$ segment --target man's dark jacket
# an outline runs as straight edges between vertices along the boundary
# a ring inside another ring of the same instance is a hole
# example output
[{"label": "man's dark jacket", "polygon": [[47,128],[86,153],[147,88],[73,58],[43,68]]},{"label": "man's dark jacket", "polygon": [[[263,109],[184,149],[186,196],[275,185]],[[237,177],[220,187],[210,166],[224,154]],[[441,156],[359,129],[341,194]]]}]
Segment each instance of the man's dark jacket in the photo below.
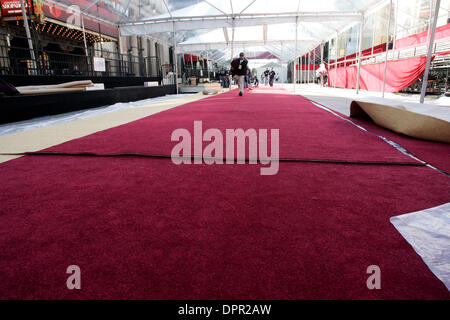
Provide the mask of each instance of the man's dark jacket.
[{"label": "man's dark jacket", "polygon": [[[240,60],[238,57],[231,62],[231,72],[233,76],[236,75],[246,75],[247,73],[247,66],[248,62],[247,59],[243,58],[245,59],[240,63],[239,64]],[[239,69],[239,65],[241,65],[241,69]]]}]

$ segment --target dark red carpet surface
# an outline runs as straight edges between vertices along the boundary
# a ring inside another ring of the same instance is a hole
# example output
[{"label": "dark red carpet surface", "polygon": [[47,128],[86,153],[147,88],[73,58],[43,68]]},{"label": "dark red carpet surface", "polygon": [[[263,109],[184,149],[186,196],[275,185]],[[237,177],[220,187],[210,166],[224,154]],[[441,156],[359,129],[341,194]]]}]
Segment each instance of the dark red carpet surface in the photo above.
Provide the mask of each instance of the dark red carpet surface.
[{"label": "dark red carpet surface", "polygon": [[[334,112],[345,118],[349,119],[354,123],[363,127],[374,134],[382,136],[400,145],[413,155],[418,158],[446,172],[450,172],[450,145],[445,143],[417,139],[400,134],[379,126],[369,119],[355,118],[347,116],[335,110],[331,110]],[[324,107],[329,108],[319,103],[315,102]],[[305,97],[302,98],[309,100]]]},{"label": "dark red carpet surface", "polygon": [[440,169],[450,173],[450,145],[445,143],[430,141],[428,141],[417,139],[396,133],[381,127],[369,120],[349,118],[354,122],[368,129],[369,131],[385,137],[399,144],[416,157]]},{"label": "dark red carpet surface", "polygon": [[[279,174],[272,176],[260,176],[258,165],[175,165],[167,159],[34,156],[21,158],[1,166],[0,203],[0,248],[1,298],[54,299],[78,298],[179,299],[373,299],[411,299],[450,298],[448,291],[389,222],[391,216],[435,206],[449,201],[449,178],[427,167],[406,167],[281,163]],[[82,290],[70,291],[65,286],[67,265],[79,265],[82,272]],[[366,267],[374,264],[380,266],[382,274],[382,290],[373,291],[366,289]]]},{"label": "dark red carpet surface", "polygon": [[[53,299],[400,299],[449,299],[450,295],[441,281],[435,277],[412,248],[388,221],[390,217],[439,205],[450,201],[450,178],[427,167],[301,163],[280,162],[279,174],[261,177],[259,165],[242,164],[226,165],[175,165],[168,159],[131,157],[27,156],[0,165],[0,298]],[[211,125],[238,127],[239,123],[252,128],[270,128],[280,122],[280,144],[285,146],[285,155],[290,154],[287,145],[297,149],[295,156],[304,155],[311,158],[325,156],[378,160],[392,159],[404,161],[406,157],[391,147],[382,145],[370,133],[358,134],[360,130],[320,109],[305,104],[293,107],[284,94],[266,93],[262,103],[230,106],[235,121],[217,101],[234,99],[233,93],[211,98],[61,145],[58,150],[80,151],[132,151],[146,150],[147,146],[169,152],[171,128],[181,125],[192,126],[192,120],[208,120]],[[81,290],[68,290],[66,269],[70,264],[81,267]],[[369,290],[366,286],[368,265],[378,265],[381,269],[381,290]],[[257,109],[274,99],[271,109],[284,114],[276,122],[272,122],[272,113],[258,114]],[[323,150],[314,146],[308,133],[315,137]],[[150,132],[151,145],[139,135]],[[324,132],[314,127],[313,117]]]},{"label": "dark red carpet surface", "polygon": [[106,130],[47,149],[47,151],[70,152],[94,152],[104,154],[126,152],[162,154],[170,155],[175,142],[170,141],[171,133],[178,128],[188,129],[193,136],[193,125],[195,120],[201,120],[203,124],[203,132],[210,128],[219,128],[225,135],[225,129],[261,129],[280,129],[280,158],[298,158],[366,161],[399,161],[416,162],[413,159],[404,155],[377,137],[358,129],[354,126],[315,106],[309,100],[290,94],[284,90],[256,89],[239,98],[236,90],[190,103],[117,127]]}]

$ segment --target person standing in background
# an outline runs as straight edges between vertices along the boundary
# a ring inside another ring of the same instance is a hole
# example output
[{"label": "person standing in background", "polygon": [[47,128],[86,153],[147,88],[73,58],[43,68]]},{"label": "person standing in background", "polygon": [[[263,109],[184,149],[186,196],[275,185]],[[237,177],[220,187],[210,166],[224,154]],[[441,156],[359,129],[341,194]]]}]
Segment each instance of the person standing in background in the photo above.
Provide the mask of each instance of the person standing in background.
[{"label": "person standing in background", "polygon": [[264,72],[264,80],[265,86],[267,86],[269,82],[269,72],[270,74],[269,68],[265,68],[267,69]]},{"label": "person standing in background", "polygon": [[239,91],[239,96],[243,95],[244,84],[247,73],[248,65],[247,67],[248,61],[242,51],[239,55],[239,58],[233,59],[231,63],[231,72],[233,77],[237,80]]},{"label": "person standing in background", "polygon": [[254,78],[254,82],[253,83],[255,87],[258,87],[259,86],[259,82],[258,78],[257,73],[255,73]]},{"label": "person standing in background", "polygon": [[270,72],[269,75],[270,80],[269,81],[270,87],[273,87],[273,84],[275,76],[275,71],[273,69],[273,67],[272,67]]}]

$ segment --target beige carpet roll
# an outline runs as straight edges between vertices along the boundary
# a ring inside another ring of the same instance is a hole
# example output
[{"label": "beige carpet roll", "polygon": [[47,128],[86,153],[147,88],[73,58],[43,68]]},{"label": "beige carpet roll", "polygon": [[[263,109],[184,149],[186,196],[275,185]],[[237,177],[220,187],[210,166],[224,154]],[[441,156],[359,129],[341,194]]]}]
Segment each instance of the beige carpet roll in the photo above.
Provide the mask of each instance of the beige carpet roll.
[{"label": "beige carpet roll", "polygon": [[27,86],[20,86],[15,88],[22,94],[36,94],[53,93],[64,92],[83,91],[87,87],[93,86],[93,82],[90,80],[82,80],[80,81],[75,81],[69,82],[53,85],[49,85]]},{"label": "beige carpet roll", "polygon": [[420,139],[450,143],[450,122],[442,119],[427,115],[410,111],[401,106],[392,106],[362,101],[352,101],[350,108],[350,116],[357,118],[369,118],[378,125],[398,133]]}]

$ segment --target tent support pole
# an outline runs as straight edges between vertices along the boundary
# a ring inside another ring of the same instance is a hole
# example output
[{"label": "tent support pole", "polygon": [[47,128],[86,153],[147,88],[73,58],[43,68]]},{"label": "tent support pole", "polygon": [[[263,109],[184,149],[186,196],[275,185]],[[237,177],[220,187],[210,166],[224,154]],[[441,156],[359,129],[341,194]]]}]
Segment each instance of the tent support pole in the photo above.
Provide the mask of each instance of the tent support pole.
[{"label": "tent support pole", "polygon": [[176,90],[176,94],[180,93],[179,92],[178,83],[178,73],[177,75],[178,68],[176,48],[176,32],[175,23],[173,20],[173,51],[174,69],[174,78]]},{"label": "tent support pole", "polygon": [[310,64],[311,58],[310,60],[311,55],[311,51],[308,52],[308,57],[307,61],[308,65],[307,82],[308,85],[310,82]]},{"label": "tent support pole", "polygon": [[371,56],[373,56],[374,52],[375,36],[376,27],[374,26],[376,26],[375,21],[375,14],[373,17],[374,20],[372,26],[373,26],[372,35],[372,41]]},{"label": "tent support pole", "polygon": [[316,75],[316,49],[318,47],[315,47],[313,53],[313,63],[314,67],[313,72],[313,82],[315,85]]},{"label": "tent support pole", "polygon": [[206,52],[206,61],[207,73],[207,77],[209,83],[210,80],[209,65],[209,64],[208,49]]},{"label": "tent support pole", "polygon": [[[356,91],[357,95],[359,93],[360,81],[360,74],[362,55],[362,45],[363,37],[364,19],[364,15],[361,19],[360,29],[359,36],[359,42],[358,57],[357,76]],[[372,49],[373,51],[373,46]]]},{"label": "tent support pole", "polygon": [[30,56],[32,60],[33,72],[33,73],[37,73],[36,60],[30,31],[26,12],[24,2],[23,0],[20,0],[21,8],[24,24],[27,39],[29,48]]},{"label": "tent support pole", "polygon": [[[298,47],[298,16],[296,17],[295,34],[295,51],[294,55],[298,54],[297,53]],[[294,61],[294,94],[296,91],[297,73],[297,62],[296,64],[297,58],[294,58],[293,63]]]},{"label": "tent support pole", "polygon": [[389,44],[389,34],[391,22],[392,0],[390,0],[389,11],[389,16],[387,29],[386,38],[386,46],[384,70],[383,83],[382,93],[382,97],[384,98],[385,92],[386,74],[387,70],[387,63]]},{"label": "tent support pole", "polygon": [[338,38],[339,36],[337,32],[336,34],[336,49],[335,51],[336,53],[334,66],[335,71],[335,75],[334,79],[335,77],[334,86],[332,87],[336,88],[337,76],[337,68],[338,52]]},{"label": "tent support pole", "polygon": [[398,0],[396,0],[395,16],[394,19],[394,26],[393,43],[393,47],[392,57],[394,60],[395,50],[395,44],[397,36],[397,30],[398,12]]},{"label": "tent support pole", "polygon": [[[231,50],[231,62],[233,61],[234,53],[234,42],[235,26],[234,28],[235,22],[234,18],[233,16],[232,25],[232,33]],[[230,72],[229,79],[229,89],[231,92],[232,82],[233,77],[232,76]]]},{"label": "tent support pole", "polygon": [[426,63],[426,67],[424,73],[422,86],[420,98],[420,103],[423,105],[426,92],[427,85],[428,79],[432,53],[434,45],[435,32],[440,6],[440,0],[436,0],[436,4],[433,22],[430,36],[428,46],[428,50]]},{"label": "tent support pole", "polygon": [[[320,52],[321,66],[323,63],[323,48],[324,50],[323,42],[321,42],[320,45]],[[323,75],[321,71],[320,77],[321,87],[323,87]]]}]

